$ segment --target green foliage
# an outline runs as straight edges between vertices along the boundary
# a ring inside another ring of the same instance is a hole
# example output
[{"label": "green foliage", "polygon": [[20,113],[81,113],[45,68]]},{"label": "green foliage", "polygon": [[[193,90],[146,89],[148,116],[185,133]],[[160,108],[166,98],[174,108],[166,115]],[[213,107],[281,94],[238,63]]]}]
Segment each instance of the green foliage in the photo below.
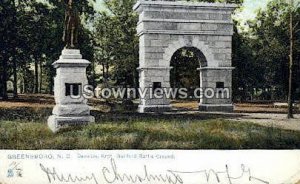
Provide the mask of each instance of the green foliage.
[{"label": "green foliage", "polygon": [[262,82],[264,78],[263,77],[263,73],[256,71],[260,71],[263,69],[258,65],[257,65],[253,55],[253,51],[250,46],[251,42],[248,37],[244,34],[239,34],[235,26],[235,31],[233,37],[233,46],[232,65],[236,68],[233,72],[233,95],[236,101],[238,99],[243,101],[248,99],[249,95],[253,93],[253,88],[258,87],[264,87]]},{"label": "green foliage", "polygon": [[[1,83],[0,88],[3,94],[1,95],[2,97],[7,90],[2,86],[6,86],[6,81],[10,79],[14,72],[18,70],[17,79],[13,78],[15,83],[19,82],[19,87],[23,93],[32,92],[44,92],[51,93],[53,86],[53,79],[55,72],[51,64],[56,60],[57,60],[63,47],[62,38],[64,14],[65,8],[64,3],[60,0],[39,1],[33,0],[26,1],[24,0],[1,1],[0,8],[1,19],[0,26],[0,32],[3,36],[3,40],[0,45],[1,49],[0,58],[2,64],[0,68],[1,72]],[[81,26],[79,39],[80,43],[80,48],[85,58],[92,60],[93,54],[93,49],[90,41],[91,39],[89,30],[83,26]],[[87,22],[94,12],[93,8],[89,2],[90,1],[78,1],[77,4],[82,17]],[[33,74],[32,63],[35,66]]]},{"label": "green foliage", "polygon": [[[136,34],[136,25],[138,21],[138,17],[136,13],[132,10],[135,0],[109,0],[104,1],[108,11],[101,12],[97,15],[96,19],[94,36],[95,40],[96,48],[96,56],[98,63],[102,65],[104,70],[103,75],[104,81],[110,80],[114,80],[117,85],[130,86],[137,87],[137,71],[135,70],[138,66],[138,38]],[[113,72],[109,76],[108,74],[109,70]]]},{"label": "green foliage", "polygon": [[[246,92],[253,93],[253,88],[262,89],[270,89],[271,93],[267,94],[271,97],[265,99],[282,100],[286,99],[288,86],[289,52],[289,24],[290,6],[284,0],[274,0],[269,2],[266,10],[259,11],[256,19],[248,22],[249,30],[241,34],[235,34],[234,39],[234,56],[233,60],[234,64],[237,68],[235,72],[235,87],[237,92],[237,88],[242,88]],[[300,36],[298,31],[295,35],[295,46],[294,53],[296,66],[295,79],[299,74],[299,57],[300,49],[299,44]],[[299,7],[294,10],[295,22],[294,21],[295,29],[299,31],[300,9]],[[295,86],[299,86],[300,82],[298,78],[298,82],[294,80]]]}]

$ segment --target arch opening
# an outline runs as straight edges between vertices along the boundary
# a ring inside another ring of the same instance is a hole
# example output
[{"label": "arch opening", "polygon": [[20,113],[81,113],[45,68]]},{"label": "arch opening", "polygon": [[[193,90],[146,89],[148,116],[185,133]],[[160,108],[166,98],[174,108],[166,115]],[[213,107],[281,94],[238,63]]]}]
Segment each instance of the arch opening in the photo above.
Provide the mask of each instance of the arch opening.
[{"label": "arch opening", "polygon": [[183,47],[179,49],[172,55],[172,57],[170,62],[170,66],[174,69],[171,70],[170,81],[172,89],[173,88],[191,87],[195,88],[199,87],[200,84],[199,73],[198,69],[202,67],[206,67],[207,65],[207,61],[203,53],[198,49],[194,47]]}]

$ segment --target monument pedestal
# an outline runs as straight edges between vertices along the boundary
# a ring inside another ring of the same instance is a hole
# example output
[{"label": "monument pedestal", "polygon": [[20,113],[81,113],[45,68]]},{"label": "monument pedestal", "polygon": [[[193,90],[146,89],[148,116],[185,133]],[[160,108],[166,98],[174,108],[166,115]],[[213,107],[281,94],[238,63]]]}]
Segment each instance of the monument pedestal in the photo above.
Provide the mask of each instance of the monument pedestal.
[{"label": "monument pedestal", "polygon": [[53,64],[54,68],[56,68],[56,76],[54,80],[54,93],[56,105],[53,110],[53,115],[49,117],[48,121],[48,125],[50,129],[54,132],[58,132],[60,129],[72,126],[82,125],[86,125],[95,122],[94,117],[90,115],[90,108],[87,104],[87,100],[83,96],[83,87],[88,84],[86,73],[86,69],[90,62],[86,60],[82,59],[82,55],[81,55],[79,50],[71,49],[63,49],[60,59]]},{"label": "monument pedestal", "polygon": [[93,122],[95,122],[95,120],[93,116],[85,116],[77,117],[71,116],[73,117],[66,117],[53,115],[48,118],[48,127],[55,133],[59,131],[60,129],[69,127],[74,126],[82,126],[87,125]]}]

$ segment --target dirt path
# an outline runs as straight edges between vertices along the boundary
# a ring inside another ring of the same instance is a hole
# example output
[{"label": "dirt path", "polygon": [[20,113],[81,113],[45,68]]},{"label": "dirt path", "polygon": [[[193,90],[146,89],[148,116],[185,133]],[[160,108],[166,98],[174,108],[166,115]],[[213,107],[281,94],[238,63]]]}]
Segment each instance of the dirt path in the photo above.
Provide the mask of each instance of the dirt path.
[{"label": "dirt path", "polygon": [[295,114],[295,119],[288,120],[286,117],[287,115],[283,112],[287,112],[286,108],[276,108],[271,104],[253,104],[249,103],[239,104],[235,104],[235,113],[231,114],[225,113],[205,113],[197,111],[198,103],[194,101],[189,102],[183,101],[184,102],[178,101],[174,101],[172,105],[179,110],[194,112],[195,113],[208,114],[212,115],[214,114],[219,116],[223,115],[225,120],[226,119],[241,122],[250,122],[261,125],[271,127],[275,127],[288,130],[293,130],[300,131],[300,116],[299,109],[296,116]]},{"label": "dirt path", "polygon": [[235,118],[227,118],[227,119],[236,121],[241,122],[250,122],[264,126],[281,128],[284,129],[289,130],[293,130],[300,131],[300,116],[299,114],[295,115],[295,118],[293,119],[288,120],[286,117],[288,115],[284,114],[262,113],[241,113],[243,116]]},{"label": "dirt path", "polygon": [[221,118],[227,120],[241,122],[249,122],[268,127],[274,127],[283,129],[287,130],[291,130],[300,131],[300,114],[298,114],[294,115],[294,119],[286,119],[287,115],[282,113],[240,113],[242,112],[234,113],[210,112],[201,112],[194,110],[191,111],[188,110],[184,111],[175,111],[168,113],[171,114],[188,114],[199,115],[199,117],[203,116],[204,117],[208,117]]}]

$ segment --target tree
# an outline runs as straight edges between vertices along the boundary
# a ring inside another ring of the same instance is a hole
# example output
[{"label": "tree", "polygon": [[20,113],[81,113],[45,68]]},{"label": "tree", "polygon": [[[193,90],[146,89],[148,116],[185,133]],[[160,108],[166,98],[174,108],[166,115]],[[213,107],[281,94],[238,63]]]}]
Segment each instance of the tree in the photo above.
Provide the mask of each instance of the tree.
[{"label": "tree", "polygon": [[[289,63],[286,61],[290,60],[289,56],[294,56],[296,61],[298,61],[300,52],[299,43],[299,31],[299,24],[295,23],[293,24],[294,34],[293,54],[291,54],[290,39],[290,7],[288,3],[283,0],[274,0],[269,2],[266,9],[259,11],[256,19],[248,22],[249,29],[239,34],[235,34],[234,38],[233,47],[234,50],[240,50],[238,54],[234,51],[233,59],[234,65],[238,67],[234,72],[239,74],[234,76],[234,86],[240,81],[244,80],[249,87],[245,90],[250,92],[253,88],[260,89],[268,89],[268,97],[263,99],[282,100],[288,100],[289,84],[289,75],[293,76],[291,92],[295,91],[300,82],[294,78],[300,73],[299,69],[290,71]],[[296,6],[293,14],[294,20],[300,20],[300,8]],[[297,63],[294,63],[294,69],[297,69]],[[239,84],[243,84],[239,82],[238,88],[244,88]],[[238,61],[240,58],[244,60]],[[242,47],[236,46],[241,45]]]},{"label": "tree", "polygon": [[[14,97],[17,97],[17,89],[18,75],[23,83],[22,88],[24,92],[32,92],[34,87],[34,92],[37,93],[42,91],[43,87],[50,88],[45,91],[51,92],[53,87],[53,77],[55,73],[51,65],[59,56],[63,46],[61,39],[63,31],[64,9],[63,3],[59,0],[40,1],[32,0],[6,0],[0,3],[0,34],[4,36],[0,43],[1,50],[0,53],[1,66],[0,68],[1,72],[0,93],[3,99],[7,99],[7,82],[13,75],[14,87]],[[93,53],[93,49],[91,46],[89,32],[83,25],[79,36],[85,39],[81,39],[81,49],[86,58],[92,59]],[[94,12],[93,8],[87,0],[83,1],[75,1],[78,4],[80,13],[86,22]],[[31,62],[34,64],[34,80],[29,80],[32,76]],[[44,82],[48,84],[43,85]]]},{"label": "tree", "polygon": [[[289,119],[293,118],[293,84],[293,44],[294,46],[293,41],[294,37],[293,32],[294,32],[293,15],[293,10],[291,7],[290,13],[290,42],[289,65],[289,81],[288,98],[288,113],[287,118]],[[292,8],[295,1],[291,0],[291,6]]]},{"label": "tree", "polygon": [[289,42],[290,40],[290,44],[289,63],[289,80],[288,99],[288,116],[287,114],[288,119],[293,118],[293,111],[294,93],[294,86],[293,88],[294,80],[294,75],[293,77],[294,69],[294,60],[293,62],[294,56],[293,58],[294,52],[294,32],[300,31],[300,29],[296,30],[299,23],[299,21],[294,24],[294,14],[297,10],[298,9],[294,8],[294,0],[291,0],[290,5],[290,20],[289,25],[290,37]]},{"label": "tree", "polygon": [[14,15],[13,14],[13,5],[12,1],[3,1],[0,5],[0,35],[2,35],[2,39],[0,42],[0,58],[2,63],[1,66],[1,93],[2,99],[6,100],[8,98],[7,93],[7,85],[8,75],[7,66],[8,68],[9,55],[11,48],[10,43],[12,40],[13,35],[15,34],[13,31],[12,25]]},{"label": "tree", "polygon": [[[232,65],[236,68],[233,72],[233,96],[234,100],[242,101],[249,100],[250,95],[253,96],[253,88],[257,87],[261,87],[261,83],[263,83],[264,79],[263,72],[263,68],[256,63],[253,55],[253,51],[251,47],[251,40],[249,38],[247,33],[238,33],[237,26],[234,27],[233,44]],[[236,21],[236,25],[238,24]]]},{"label": "tree", "polygon": [[[263,73],[262,88],[278,88],[277,92],[282,92],[282,94],[276,94],[279,99],[286,99],[288,92],[288,85],[289,67],[287,62],[289,53],[289,15],[288,4],[281,0],[274,0],[269,3],[266,10],[259,12],[255,21],[248,22],[249,26],[248,38],[250,39],[250,46],[252,50],[255,64],[264,70],[260,71]],[[294,51],[299,53],[299,45]],[[297,16],[299,17],[299,13]]]},{"label": "tree", "polygon": [[97,52],[96,56],[99,62],[103,67],[103,77],[105,81],[108,79],[108,72],[111,71],[110,78],[115,79],[117,85],[129,86],[138,87],[138,74],[136,70],[138,66],[138,38],[136,34],[136,26],[138,19],[137,14],[131,10],[136,0],[110,0],[112,1],[105,0],[105,4],[108,11],[100,12],[96,19],[95,30],[94,34],[96,47],[97,47]]}]

